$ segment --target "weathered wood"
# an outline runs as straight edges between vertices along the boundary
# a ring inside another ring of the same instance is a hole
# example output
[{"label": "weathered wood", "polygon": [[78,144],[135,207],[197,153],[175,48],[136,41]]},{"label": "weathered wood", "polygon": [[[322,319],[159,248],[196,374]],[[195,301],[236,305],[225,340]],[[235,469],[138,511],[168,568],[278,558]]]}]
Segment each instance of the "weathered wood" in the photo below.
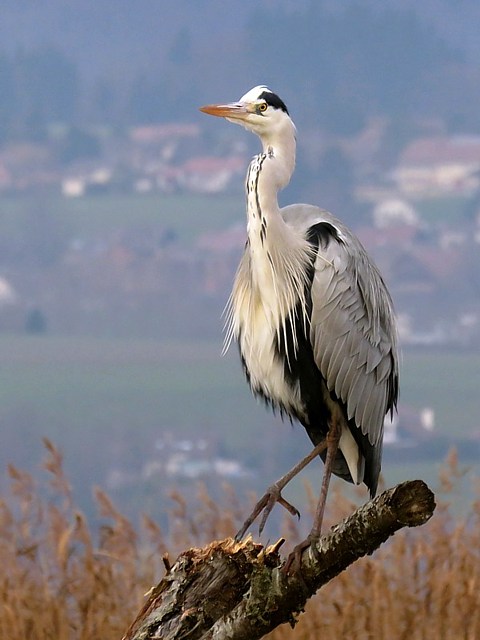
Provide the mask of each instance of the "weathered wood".
[{"label": "weathered wood", "polygon": [[145,606],[122,640],[254,640],[262,637],[277,626],[287,622],[293,625],[306,602],[317,590],[359,558],[374,551],[400,528],[423,525],[432,515],[435,508],[434,495],[423,481],[417,480],[403,483],[386,491],[360,508],[321,538],[315,549],[307,548],[301,557],[301,575],[286,575],[282,570],[283,562],[278,552],[281,542],[266,548],[249,538],[240,544],[228,539],[214,542],[201,549],[192,548],[182,553],[161,582],[150,591]]}]

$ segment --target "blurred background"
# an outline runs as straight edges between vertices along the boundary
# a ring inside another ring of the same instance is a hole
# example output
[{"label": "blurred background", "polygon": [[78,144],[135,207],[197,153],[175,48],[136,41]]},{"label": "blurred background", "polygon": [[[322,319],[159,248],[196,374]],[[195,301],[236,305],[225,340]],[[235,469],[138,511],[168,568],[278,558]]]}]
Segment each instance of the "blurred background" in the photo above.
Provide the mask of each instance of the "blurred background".
[{"label": "blurred background", "polygon": [[[234,348],[222,359],[222,313],[245,239],[243,179],[250,156],[258,150],[258,141],[240,128],[198,113],[201,104],[235,100],[255,84],[267,84],[284,99],[298,128],[297,171],[281,203],[308,201],[329,209],[348,223],[373,255],[391,289],[399,319],[403,357],[399,416],[386,425],[385,483],[418,477],[434,482],[440,463],[454,445],[468,476],[478,474],[480,447],[479,400],[480,374],[480,6],[475,0],[373,1],[246,0],[229,4],[219,0],[69,0],[3,0],[0,9],[0,460],[3,484],[7,462],[35,471],[43,454],[41,437],[50,437],[65,453],[65,465],[80,504],[90,510],[92,485],[100,485],[131,515],[144,511],[161,518],[170,490],[205,481],[213,495],[226,482],[259,492],[307,451],[309,444],[303,428],[279,421],[251,398]],[[315,464],[306,475],[318,486],[321,470]],[[291,489],[302,501],[302,480]]]}]

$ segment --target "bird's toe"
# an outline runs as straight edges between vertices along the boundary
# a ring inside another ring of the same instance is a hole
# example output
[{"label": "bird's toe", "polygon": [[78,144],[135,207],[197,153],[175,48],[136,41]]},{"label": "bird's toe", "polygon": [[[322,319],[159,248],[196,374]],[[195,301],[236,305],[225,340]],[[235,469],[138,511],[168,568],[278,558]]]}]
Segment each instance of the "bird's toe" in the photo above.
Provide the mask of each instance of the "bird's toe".
[{"label": "bird's toe", "polygon": [[288,557],[282,569],[282,572],[287,575],[297,574],[301,574],[301,565],[303,553],[310,548],[317,562],[320,558],[320,555],[318,551],[317,544],[320,537],[317,533],[310,533],[305,540],[296,545]]}]

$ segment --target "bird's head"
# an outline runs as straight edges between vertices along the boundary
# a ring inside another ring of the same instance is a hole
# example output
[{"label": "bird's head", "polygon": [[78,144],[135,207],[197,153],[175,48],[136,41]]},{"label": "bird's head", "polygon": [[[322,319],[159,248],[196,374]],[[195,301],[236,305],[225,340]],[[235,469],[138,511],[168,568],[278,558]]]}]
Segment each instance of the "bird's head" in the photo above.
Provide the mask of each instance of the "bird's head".
[{"label": "bird's head", "polygon": [[284,102],[277,95],[264,85],[259,85],[250,90],[236,102],[224,104],[214,104],[201,107],[201,111],[208,114],[225,118],[229,121],[238,124],[255,133],[263,140],[267,142],[284,132],[286,127],[294,132],[294,126]]}]

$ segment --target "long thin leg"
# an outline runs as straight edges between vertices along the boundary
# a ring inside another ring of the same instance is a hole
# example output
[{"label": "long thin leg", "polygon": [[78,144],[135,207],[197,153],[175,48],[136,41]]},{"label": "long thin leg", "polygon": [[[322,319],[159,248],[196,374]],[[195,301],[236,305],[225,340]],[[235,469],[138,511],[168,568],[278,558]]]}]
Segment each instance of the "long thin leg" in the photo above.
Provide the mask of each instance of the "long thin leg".
[{"label": "long thin leg", "polygon": [[327,452],[320,494],[315,513],[312,528],[306,539],[295,547],[289,556],[283,570],[288,573],[292,564],[297,571],[300,566],[301,555],[304,550],[320,538],[327,497],[332,471],[334,461],[337,453],[340,436],[340,430],[337,423],[333,423],[326,437],[327,448]]},{"label": "long thin leg", "polygon": [[256,504],[253,510],[235,537],[237,543],[244,537],[247,531],[263,510],[263,515],[259,527],[259,533],[261,534],[270,513],[277,502],[290,512],[295,517],[300,515],[297,509],[283,498],[281,494],[282,489],[301,471],[315,458],[327,448],[327,441],[324,440],[314,447],[311,452],[276,482],[268,488],[266,492],[263,496]]}]

